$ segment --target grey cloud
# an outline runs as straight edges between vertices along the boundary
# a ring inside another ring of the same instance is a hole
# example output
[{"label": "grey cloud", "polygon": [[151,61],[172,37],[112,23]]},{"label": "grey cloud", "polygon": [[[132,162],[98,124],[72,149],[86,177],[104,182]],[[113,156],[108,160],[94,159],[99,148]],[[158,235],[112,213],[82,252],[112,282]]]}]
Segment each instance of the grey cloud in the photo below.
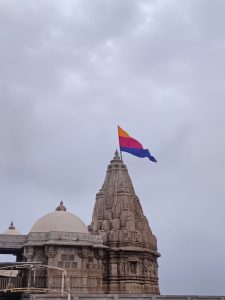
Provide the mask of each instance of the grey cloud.
[{"label": "grey cloud", "polygon": [[123,157],[128,167],[136,190],[153,231],[158,237],[159,251],[163,254],[159,261],[160,286],[162,294],[224,294],[224,267],[223,250],[225,246],[223,235],[224,221],[224,137],[224,34],[224,1],[138,1],[32,1],[0,1],[1,26],[0,85],[1,90],[0,111],[0,190],[2,210],[0,230],[4,230],[13,218],[18,229],[26,234],[36,219],[54,209],[60,200],[64,201],[69,210],[79,215],[88,224],[91,218],[95,195],[103,183],[106,167],[118,145],[116,124],[120,125],[152,151],[159,161],[157,166],[145,159],[141,160],[124,153]]}]

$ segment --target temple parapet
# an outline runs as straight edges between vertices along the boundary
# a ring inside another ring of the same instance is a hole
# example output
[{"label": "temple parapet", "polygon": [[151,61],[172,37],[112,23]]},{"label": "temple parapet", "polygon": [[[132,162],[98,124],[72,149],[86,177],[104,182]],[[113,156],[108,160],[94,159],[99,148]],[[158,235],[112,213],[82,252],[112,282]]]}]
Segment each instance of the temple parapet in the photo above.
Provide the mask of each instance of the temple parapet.
[{"label": "temple parapet", "polygon": [[69,232],[64,232],[55,231],[51,232],[30,232],[27,237],[27,241],[25,245],[46,244],[64,244],[67,242],[72,245],[86,245],[86,244],[90,245],[97,246],[97,245],[102,246],[103,241],[101,237],[98,235],[90,235],[89,233]]},{"label": "temple parapet", "polygon": [[26,235],[12,235],[0,234],[0,253],[4,254],[7,253],[12,253],[12,255],[15,249],[15,253],[18,249],[22,249],[23,245],[26,243],[27,237]]}]

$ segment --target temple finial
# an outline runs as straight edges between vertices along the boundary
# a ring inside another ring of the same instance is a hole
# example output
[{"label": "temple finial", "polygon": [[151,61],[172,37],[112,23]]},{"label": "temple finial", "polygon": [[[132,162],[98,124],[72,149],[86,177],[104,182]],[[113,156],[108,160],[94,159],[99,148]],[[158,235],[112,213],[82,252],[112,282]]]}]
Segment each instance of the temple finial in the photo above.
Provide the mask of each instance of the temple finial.
[{"label": "temple finial", "polygon": [[15,227],[13,223],[13,221],[11,221],[9,228],[9,229],[13,229],[11,230],[15,229]]},{"label": "temple finial", "polygon": [[56,207],[56,211],[66,211],[66,207],[64,206],[63,201],[60,201],[60,205]]},{"label": "temple finial", "polygon": [[113,160],[120,160],[120,158],[118,150],[116,148],[115,154]]}]

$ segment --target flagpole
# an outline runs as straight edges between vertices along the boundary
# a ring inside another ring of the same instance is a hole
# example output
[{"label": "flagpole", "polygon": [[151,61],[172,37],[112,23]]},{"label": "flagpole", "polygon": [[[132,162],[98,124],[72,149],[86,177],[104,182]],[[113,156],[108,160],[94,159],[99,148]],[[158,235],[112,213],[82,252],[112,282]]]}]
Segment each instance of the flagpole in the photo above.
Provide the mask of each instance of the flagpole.
[{"label": "flagpole", "polygon": [[[123,160],[122,154],[120,146],[120,142],[119,140],[119,144],[120,156],[121,160]],[[117,125],[118,131],[118,141],[119,139],[119,125]]]},{"label": "flagpole", "polygon": [[120,150],[120,154],[122,162],[123,160],[121,149]]}]

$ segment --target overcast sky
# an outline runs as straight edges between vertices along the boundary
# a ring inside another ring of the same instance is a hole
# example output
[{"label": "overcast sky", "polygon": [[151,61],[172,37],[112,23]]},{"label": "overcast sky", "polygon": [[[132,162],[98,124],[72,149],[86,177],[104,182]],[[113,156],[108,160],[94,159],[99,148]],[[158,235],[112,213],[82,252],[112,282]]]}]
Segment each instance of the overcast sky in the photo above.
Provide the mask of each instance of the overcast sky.
[{"label": "overcast sky", "polygon": [[160,254],[159,265],[160,290],[162,294],[206,294],[225,295],[225,181],[225,32],[225,0],[28,0],[0,0],[0,87],[1,91],[0,110],[0,201],[1,205],[0,232],[5,231],[12,219],[20,233],[27,234],[35,220],[53,210],[62,199],[68,210],[80,216],[86,223],[90,223],[96,194],[104,181],[106,168],[118,146],[117,131],[118,124],[150,150],[158,160],[158,164],[123,153],[123,157],[152,230],[157,235]]}]

